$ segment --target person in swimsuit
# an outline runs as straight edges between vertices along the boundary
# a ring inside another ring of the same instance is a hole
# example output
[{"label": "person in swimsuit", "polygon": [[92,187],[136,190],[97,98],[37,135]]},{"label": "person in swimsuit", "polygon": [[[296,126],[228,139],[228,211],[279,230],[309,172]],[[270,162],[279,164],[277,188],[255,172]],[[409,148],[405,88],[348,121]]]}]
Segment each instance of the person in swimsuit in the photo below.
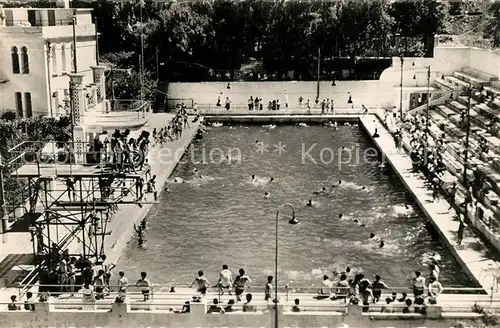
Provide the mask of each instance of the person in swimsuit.
[{"label": "person in swimsuit", "polygon": [[149,280],[147,278],[147,273],[145,272],[141,272],[141,279],[138,280],[136,284],[137,287],[141,287],[141,291],[144,297],[144,301],[148,301],[150,297],[151,291],[151,284]]},{"label": "person in swimsuit", "polygon": [[239,275],[235,278],[234,284],[235,292],[237,299],[237,301],[241,301],[241,296],[244,292],[247,285],[247,284],[251,283],[251,279],[247,276],[245,275],[245,271],[242,267],[239,271]]}]

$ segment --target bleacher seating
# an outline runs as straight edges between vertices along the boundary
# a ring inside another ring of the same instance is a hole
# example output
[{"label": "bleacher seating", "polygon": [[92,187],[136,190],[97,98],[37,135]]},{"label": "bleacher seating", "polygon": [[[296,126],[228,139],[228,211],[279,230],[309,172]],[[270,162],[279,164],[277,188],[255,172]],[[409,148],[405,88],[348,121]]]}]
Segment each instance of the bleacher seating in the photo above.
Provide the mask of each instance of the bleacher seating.
[{"label": "bleacher seating", "polygon": [[[491,99],[496,95],[500,95],[500,84],[498,77],[469,68],[465,68],[458,72],[454,72],[452,76],[446,76],[442,79],[436,79],[435,84],[442,89],[463,90],[472,86],[478,88],[483,87],[488,93],[488,98],[485,103],[477,103],[475,99],[470,99],[470,128],[468,166],[470,176],[473,169],[477,169],[486,176],[493,189],[487,192],[480,207],[489,213],[495,213],[495,217],[500,215],[500,134],[490,127],[492,121],[500,122],[500,99]],[[433,107],[429,113],[430,122],[429,133],[432,138],[431,144],[438,139],[442,139],[445,143],[445,150],[442,155],[449,172],[458,180],[462,179],[464,160],[466,133],[466,125],[463,121],[463,116],[467,111],[469,103],[469,97],[463,95],[446,101],[444,104]],[[484,153],[480,148],[480,142],[485,142],[491,151]]]}]

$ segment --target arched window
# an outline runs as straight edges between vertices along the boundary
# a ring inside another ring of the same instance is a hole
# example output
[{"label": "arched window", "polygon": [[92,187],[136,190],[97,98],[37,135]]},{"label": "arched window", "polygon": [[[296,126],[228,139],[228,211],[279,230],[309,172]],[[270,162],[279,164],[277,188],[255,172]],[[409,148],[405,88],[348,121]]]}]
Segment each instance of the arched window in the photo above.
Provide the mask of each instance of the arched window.
[{"label": "arched window", "polygon": [[51,51],[52,59],[52,70],[53,74],[57,74],[58,73],[57,60],[57,50],[56,45],[52,45]]},{"label": "arched window", "polygon": [[62,67],[62,71],[65,72],[67,71],[66,51],[66,45],[63,43],[61,47],[61,55]]},{"label": "arched window", "polygon": [[22,47],[21,51],[21,55],[22,73],[25,74],[29,74],[29,64],[28,51],[27,47]]},{"label": "arched window", "polygon": [[18,48],[14,46],[14,47],[11,48],[12,63],[13,73],[15,74],[19,74],[20,72],[20,66],[19,59]]}]

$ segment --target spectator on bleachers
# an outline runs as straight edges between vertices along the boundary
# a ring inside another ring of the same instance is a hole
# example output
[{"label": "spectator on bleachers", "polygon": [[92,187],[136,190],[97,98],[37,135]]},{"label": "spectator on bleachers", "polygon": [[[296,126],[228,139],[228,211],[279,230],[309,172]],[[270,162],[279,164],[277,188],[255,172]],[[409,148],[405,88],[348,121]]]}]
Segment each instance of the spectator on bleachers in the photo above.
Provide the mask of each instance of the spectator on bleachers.
[{"label": "spectator on bleachers", "polygon": [[292,308],[292,312],[301,312],[301,310],[299,306],[300,302],[300,300],[299,299],[295,299],[294,302],[294,304]]},{"label": "spectator on bleachers", "polygon": [[393,301],[391,297],[388,297],[385,299],[386,303],[383,307],[382,305],[381,312],[384,313],[393,313],[394,311],[394,309],[392,305]]},{"label": "spectator on bleachers", "polygon": [[24,309],[28,311],[33,311],[35,310],[35,306],[33,298],[33,296],[32,292],[27,292],[26,295],[26,299],[24,303]]},{"label": "spectator on bleachers", "polygon": [[11,298],[11,303],[8,304],[8,310],[10,311],[14,311],[22,309],[17,305],[17,296],[15,295],[11,295],[10,300]]},{"label": "spectator on bleachers", "polygon": [[424,314],[426,313],[425,309],[424,298],[422,297],[418,297],[415,299],[414,306],[414,312],[417,313]]},{"label": "spectator on bleachers", "polygon": [[248,293],[247,295],[246,293],[246,301],[243,305],[243,312],[255,312],[256,310],[255,306],[253,305],[252,298],[253,298],[252,294]]},{"label": "spectator on bleachers", "polygon": [[208,314],[215,313],[224,313],[224,309],[220,306],[217,298],[214,298],[213,300],[213,304],[211,305],[207,311]]},{"label": "spectator on bleachers", "polygon": [[410,299],[406,299],[405,303],[406,305],[403,309],[402,313],[411,313],[412,311],[412,300]]},{"label": "spectator on bleachers", "polygon": [[233,299],[230,299],[227,304],[224,308],[224,310],[226,313],[229,312],[234,312],[233,306],[235,302]]},{"label": "spectator on bleachers", "polygon": [[332,291],[332,289],[334,282],[330,280],[328,276],[324,274],[322,284],[327,288],[321,288],[319,292],[320,295],[330,295]]}]

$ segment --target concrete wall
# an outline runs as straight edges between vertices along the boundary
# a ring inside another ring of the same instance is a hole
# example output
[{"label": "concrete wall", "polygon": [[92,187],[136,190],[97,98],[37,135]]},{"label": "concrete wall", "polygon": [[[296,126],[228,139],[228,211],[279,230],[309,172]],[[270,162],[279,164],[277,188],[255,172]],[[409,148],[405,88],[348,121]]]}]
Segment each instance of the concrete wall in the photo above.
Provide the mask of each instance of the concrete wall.
[{"label": "concrete wall", "polygon": [[[305,101],[309,98],[313,102],[316,97],[317,83],[313,81],[305,82],[234,82],[230,83],[231,88],[227,90],[227,82],[174,83],[170,83],[168,89],[169,98],[192,98],[201,107],[209,104],[214,107],[219,95],[223,103],[226,97],[230,98],[233,104],[246,105],[250,96],[261,98],[266,103],[271,100],[279,99],[283,106],[285,102],[285,89],[288,96],[290,106],[295,108],[301,95]],[[354,106],[359,108],[363,104],[368,107],[390,107],[395,106],[392,85],[378,81],[337,81],[336,86],[332,86],[332,81],[322,81],[320,85],[320,99],[327,98],[333,99],[337,108],[346,108],[351,106],[347,103],[350,91]]]},{"label": "concrete wall", "polygon": [[[262,313],[250,313],[208,314],[194,312],[187,314],[176,314],[167,312],[147,311],[127,311],[124,304],[113,304],[112,312],[104,311],[94,312],[74,311],[49,311],[46,304],[37,304],[37,310],[33,312],[18,311],[0,312],[0,327],[86,327],[90,326],[95,327],[180,327],[186,328],[202,327],[206,328],[217,327],[246,327],[259,328],[264,327],[269,328],[274,327],[274,312]],[[380,313],[362,314],[360,308],[349,307],[347,314],[323,312],[279,313],[279,327],[316,328],[321,327],[338,328],[345,324],[351,327],[373,328],[378,327],[449,327],[454,325],[457,321],[470,323],[467,315],[450,320],[440,319],[430,319],[418,314],[384,314]]]},{"label": "concrete wall", "polygon": [[500,76],[500,54],[487,50],[475,48],[470,48],[470,60],[469,67],[497,76]]}]

